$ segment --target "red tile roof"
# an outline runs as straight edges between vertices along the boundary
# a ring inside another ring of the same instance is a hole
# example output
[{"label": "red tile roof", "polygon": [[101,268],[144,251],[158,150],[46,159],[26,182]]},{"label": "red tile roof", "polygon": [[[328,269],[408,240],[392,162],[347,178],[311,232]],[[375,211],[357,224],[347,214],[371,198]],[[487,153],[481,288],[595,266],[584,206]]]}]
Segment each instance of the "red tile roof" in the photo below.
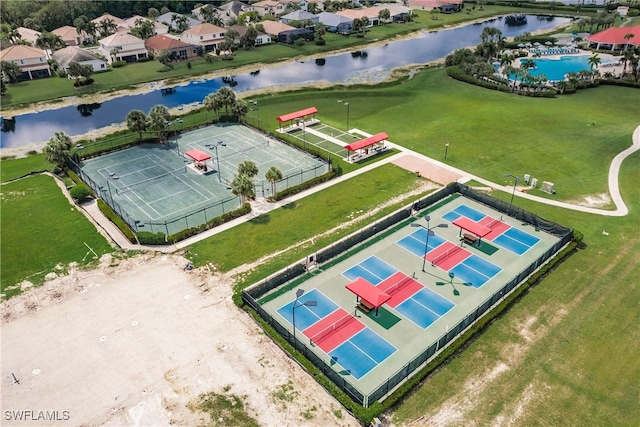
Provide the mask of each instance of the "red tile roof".
[{"label": "red tile roof", "polygon": [[[632,27],[613,27],[591,35],[587,37],[587,40],[598,43],[615,44],[627,44],[636,46],[640,46],[640,26],[634,26]],[[634,34],[634,37],[629,39],[625,39],[626,34]]]},{"label": "red tile roof", "polygon": [[145,42],[145,47],[152,50],[159,51],[165,49],[171,49],[183,47],[188,47],[192,45],[181,41],[171,37],[164,35],[157,35],[147,39]]}]

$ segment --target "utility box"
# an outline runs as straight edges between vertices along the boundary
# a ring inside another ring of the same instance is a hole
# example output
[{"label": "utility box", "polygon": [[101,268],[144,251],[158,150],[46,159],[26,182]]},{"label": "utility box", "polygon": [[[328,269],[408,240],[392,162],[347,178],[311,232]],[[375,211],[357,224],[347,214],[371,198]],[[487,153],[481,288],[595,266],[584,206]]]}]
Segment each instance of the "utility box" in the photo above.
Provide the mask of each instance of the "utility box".
[{"label": "utility box", "polygon": [[554,194],[556,193],[554,189],[554,184],[551,182],[544,181],[542,184],[541,190],[549,194]]},{"label": "utility box", "polygon": [[525,183],[529,183],[531,178],[530,174],[524,174],[524,179]]},{"label": "utility box", "polygon": [[534,189],[535,188],[537,187],[538,179],[536,178],[532,178],[531,181],[531,185]]}]

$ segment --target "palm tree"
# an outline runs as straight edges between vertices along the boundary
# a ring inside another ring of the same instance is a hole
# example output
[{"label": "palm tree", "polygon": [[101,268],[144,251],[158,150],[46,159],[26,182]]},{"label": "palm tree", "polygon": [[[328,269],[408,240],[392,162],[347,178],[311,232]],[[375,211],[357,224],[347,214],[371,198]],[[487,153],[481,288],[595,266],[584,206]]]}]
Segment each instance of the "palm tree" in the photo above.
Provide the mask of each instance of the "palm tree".
[{"label": "palm tree", "polygon": [[385,8],[381,10],[380,10],[378,14],[378,17],[379,19],[383,24],[387,22],[390,18],[390,13],[389,9]]},{"label": "palm tree", "polygon": [[98,25],[94,22],[90,21],[85,24],[84,29],[85,34],[91,39],[91,43],[95,43],[95,39],[96,35],[98,32]]},{"label": "palm tree", "polygon": [[148,129],[149,123],[148,118],[143,111],[139,110],[133,110],[128,113],[126,120],[128,129],[134,132],[138,132],[140,140],[142,140],[142,133]]},{"label": "palm tree", "polygon": [[0,70],[2,73],[10,83],[16,83],[22,73],[22,69],[15,63],[10,61],[0,61]]},{"label": "palm tree", "polygon": [[255,196],[255,191],[254,184],[251,178],[245,174],[241,174],[234,177],[233,181],[231,183],[231,189],[233,194],[241,197],[243,203],[245,203],[247,199],[254,198]]},{"label": "palm tree", "polygon": [[117,29],[117,25],[113,20],[109,18],[106,18],[100,22],[99,26],[99,30],[101,37],[106,37],[115,33]]},{"label": "palm tree", "polygon": [[203,103],[204,107],[215,112],[217,118],[219,117],[218,112],[219,114],[219,111],[222,107],[221,99],[220,98],[217,94],[211,93],[204,98]]},{"label": "palm tree", "polygon": [[249,177],[249,178],[253,178],[257,175],[259,171],[257,166],[255,162],[248,160],[244,161],[238,165],[238,175],[245,175]]},{"label": "palm tree", "polygon": [[276,183],[282,180],[283,178],[282,172],[275,166],[271,166],[265,174],[265,179],[272,184],[272,195],[275,196],[276,194]]},{"label": "palm tree", "polygon": [[599,57],[597,53],[588,58],[588,63],[592,72],[595,68],[597,70],[601,62],[601,58]]},{"label": "palm tree", "polygon": [[61,37],[52,33],[48,32],[44,32],[36,39],[36,46],[44,50],[49,50],[53,51],[65,47],[65,44]]},{"label": "palm tree", "polygon": [[219,99],[220,104],[225,107],[225,111],[228,115],[229,107],[233,106],[236,100],[235,93],[231,88],[224,86],[219,89],[216,93],[216,95]]},{"label": "palm tree", "polygon": [[63,169],[69,156],[71,145],[72,147],[72,142],[69,136],[62,132],[56,132],[53,137],[50,138],[43,150],[46,157],[46,160],[54,165],[59,169]]},{"label": "palm tree", "polygon": [[164,143],[166,135],[165,134],[168,122],[170,115],[168,109],[163,105],[156,105],[149,110],[148,121],[148,128],[156,133],[159,143]]},{"label": "palm tree", "polygon": [[507,67],[509,65],[515,60],[515,55],[511,54],[503,54],[499,56],[500,65],[503,70],[503,74],[504,74],[507,79],[509,74]]},{"label": "palm tree", "polygon": [[241,100],[236,100],[232,106],[232,112],[239,122],[242,122],[248,112],[248,106],[246,102]]}]

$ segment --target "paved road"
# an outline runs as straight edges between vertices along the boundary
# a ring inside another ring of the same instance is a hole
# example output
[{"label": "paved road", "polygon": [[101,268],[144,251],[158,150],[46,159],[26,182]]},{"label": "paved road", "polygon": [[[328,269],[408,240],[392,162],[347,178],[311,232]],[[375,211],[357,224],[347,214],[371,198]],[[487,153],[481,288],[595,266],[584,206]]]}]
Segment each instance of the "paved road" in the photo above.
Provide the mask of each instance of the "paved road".
[{"label": "paved road", "polygon": [[[119,229],[100,212],[95,202],[90,203],[82,206],[85,213],[96,225],[103,235],[110,237],[113,242],[122,249],[131,250],[148,250],[169,253],[185,248],[194,243],[250,220],[262,214],[273,210],[358,175],[369,171],[384,164],[392,162],[402,156],[409,154],[428,162],[434,167],[443,168],[463,176],[460,181],[475,180],[495,189],[499,189],[508,193],[512,191],[512,187],[497,184],[421,154],[389,142],[389,146],[400,151],[399,153],[317,186],[280,201],[272,203],[263,198],[259,198],[252,203],[252,212],[246,215],[170,246],[146,246],[130,243]],[[513,193],[518,197],[529,199],[541,203],[602,216],[624,216],[628,214],[628,209],[621,196],[618,178],[621,165],[624,159],[640,149],[640,125],[633,133],[631,146],[614,157],[610,167],[608,178],[609,192],[616,207],[616,210],[605,210],[575,205],[548,199],[526,193],[518,192]],[[366,134],[358,129],[358,133]]]}]

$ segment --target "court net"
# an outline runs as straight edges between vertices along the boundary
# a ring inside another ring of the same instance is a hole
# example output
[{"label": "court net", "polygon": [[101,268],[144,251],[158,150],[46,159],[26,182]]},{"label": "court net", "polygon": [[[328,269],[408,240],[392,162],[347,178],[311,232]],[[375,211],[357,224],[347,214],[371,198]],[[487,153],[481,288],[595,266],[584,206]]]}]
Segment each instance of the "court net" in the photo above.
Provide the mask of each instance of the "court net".
[{"label": "court net", "polygon": [[493,219],[487,226],[487,228],[492,229],[500,223],[502,222],[498,219]]},{"label": "court net", "polygon": [[431,262],[432,266],[450,257],[461,250],[463,249],[459,246],[454,246],[433,258]]},{"label": "court net", "polygon": [[412,282],[413,278],[405,276],[385,289],[384,292],[390,295],[391,295],[399,291]]},{"label": "court net", "polygon": [[[223,159],[236,156],[245,152],[266,147],[269,146],[269,139],[260,142],[249,145],[239,149],[235,149],[228,153],[223,155],[221,154],[218,158]],[[227,143],[227,147],[230,145]]]},{"label": "court net", "polygon": [[182,173],[186,173],[188,167],[184,166],[180,168],[172,171],[171,171],[149,178],[142,180],[132,184],[126,185],[120,188],[116,188],[116,194],[123,194],[128,192],[133,191],[133,189],[138,187],[144,184],[150,183],[155,181]]},{"label": "court net", "polygon": [[312,344],[316,344],[350,323],[354,318],[351,314],[347,313],[342,317],[332,324],[310,337],[310,341]]}]

